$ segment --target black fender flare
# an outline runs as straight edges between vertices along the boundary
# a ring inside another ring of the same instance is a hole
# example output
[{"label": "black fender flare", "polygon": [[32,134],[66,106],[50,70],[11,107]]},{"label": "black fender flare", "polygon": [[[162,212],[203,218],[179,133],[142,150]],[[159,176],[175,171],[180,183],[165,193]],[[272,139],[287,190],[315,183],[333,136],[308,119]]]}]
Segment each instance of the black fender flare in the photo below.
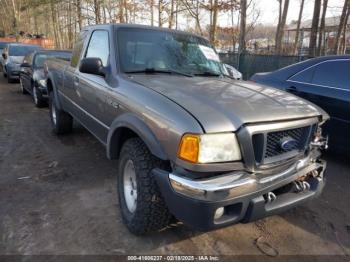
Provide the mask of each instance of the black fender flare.
[{"label": "black fender flare", "polygon": [[122,134],[123,129],[127,128],[136,134],[141,138],[153,155],[163,160],[169,160],[159,141],[147,124],[143,121],[137,116],[131,113],[125,113],[114,120],[111,125],[109,131],[107,139],[107,157],[110,159],[117,159],[119,155],[123,141],[120,141]]}]

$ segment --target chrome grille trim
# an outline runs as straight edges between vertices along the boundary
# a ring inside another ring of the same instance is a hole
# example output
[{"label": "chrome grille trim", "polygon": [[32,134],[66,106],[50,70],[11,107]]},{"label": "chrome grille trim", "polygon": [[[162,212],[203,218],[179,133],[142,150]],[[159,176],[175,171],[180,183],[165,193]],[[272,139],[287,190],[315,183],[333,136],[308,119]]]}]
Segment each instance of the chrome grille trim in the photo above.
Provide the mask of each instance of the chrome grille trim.
[{"label": "chrome grille trim", "polygon": [[260,138],[264,146],[263,152],[265,152],[267,134],[273,132],[299,128],[315,126],[316,127],[319,121],[317,117],[313,117],[315,118],[310,118],[298,120],[278,122],[247,125],[240,129],[237,134],[240,145],[245,166],[249,170],[253,172],[268,169],[274,167],[287,159],[293,158],[302,153],[298,152],[288,152],[285,154],[277,156],[269,161],[265,161],[257,162],[256,159],[253,140],[254,135],[262,134]]}]

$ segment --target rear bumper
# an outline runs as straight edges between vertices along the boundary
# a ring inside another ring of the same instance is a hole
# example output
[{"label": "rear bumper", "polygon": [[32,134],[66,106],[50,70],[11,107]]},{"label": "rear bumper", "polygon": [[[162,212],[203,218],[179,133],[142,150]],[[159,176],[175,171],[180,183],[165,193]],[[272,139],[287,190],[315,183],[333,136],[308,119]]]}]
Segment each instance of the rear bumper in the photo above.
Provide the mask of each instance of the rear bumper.
[{"label": "rear bumper", "polygon": [[[171,213],[181,221],[195,228],[202,230],[209,230],[222,227],[240,222],[246,223],[252,221],[281,212],[296,206],[312,198],[317,196],[321,193],[325,183],[323,175],[326,165],[324,161],[311,162],[310,158],[306,158],[296,163],[284,172],[267,177],[260,174],[250,174],[242,172],[237,172],[228,174],[214,178],[202,180],[191,180],[156,168],[153,172],[156,178],[163,196]],[[299,180],[302,176],[310,187],[300,192],[296,192],[294,181]],[[224,213],[219,219],[214,219],[214,215],[217,209],[224,206]],[[271,192],[277,197],[271,202],[267,196]]]}]

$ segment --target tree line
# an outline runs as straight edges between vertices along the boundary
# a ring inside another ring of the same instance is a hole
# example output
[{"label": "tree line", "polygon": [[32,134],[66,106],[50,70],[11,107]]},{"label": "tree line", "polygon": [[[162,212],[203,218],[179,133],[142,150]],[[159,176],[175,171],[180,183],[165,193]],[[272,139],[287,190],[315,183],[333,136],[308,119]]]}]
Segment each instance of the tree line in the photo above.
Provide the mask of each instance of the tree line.
[{"label": "tree line", "polygon": [[[0,0],[0,29],[8,34],[23,35],[27,33],[38,35],[42,34],[54,39],[56,48],[72,48],[76,36],[84,26],[103,23],[139,23],[162,27],[177,29],[181,28],[207,37],[214,46],[218,44],[219,16],[223,14],[231,18],[227,26],[233,30],[228,31],[232,39],[232,45],[238,44],[240,52],[245,52],[248,33],[255,29],[259,16],[259,11],[256,6],[257,0]],[[309,55],[314,56],[325,54],[326,20],[328,0],[313,0],[314,4],[312,21],[310,33]],[[275,30],[275,54],[282,54],[286,52],[285,39],[285,31],[289,8],[290,0],[275,0],[270,3],[278,5],[278,21]],[[350,10],[350,0],[339,0],[342,4],[342,11],[339,21],[339,25],[335,33],[334,53],[344,53],[346,49],[346,32]],[[305,0],[299,0],[300,4],[298,17],[296,23],[295,37],[289,53],[296,55],[301,44],[301,29]]]}]

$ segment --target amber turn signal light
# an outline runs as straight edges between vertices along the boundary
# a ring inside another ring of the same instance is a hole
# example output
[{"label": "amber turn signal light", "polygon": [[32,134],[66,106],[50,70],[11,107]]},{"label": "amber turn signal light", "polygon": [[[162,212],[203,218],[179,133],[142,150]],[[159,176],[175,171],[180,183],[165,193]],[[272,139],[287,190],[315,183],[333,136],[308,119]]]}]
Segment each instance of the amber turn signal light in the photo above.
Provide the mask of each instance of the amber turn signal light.
[{"label": "amber turn signal light", "polygon": [[199,148],[200,137],[198,135],[190,134],[185,134],[182,138],[180,144],[178,155],[179,158],[193,163],[197,163],[198,162]]}]

